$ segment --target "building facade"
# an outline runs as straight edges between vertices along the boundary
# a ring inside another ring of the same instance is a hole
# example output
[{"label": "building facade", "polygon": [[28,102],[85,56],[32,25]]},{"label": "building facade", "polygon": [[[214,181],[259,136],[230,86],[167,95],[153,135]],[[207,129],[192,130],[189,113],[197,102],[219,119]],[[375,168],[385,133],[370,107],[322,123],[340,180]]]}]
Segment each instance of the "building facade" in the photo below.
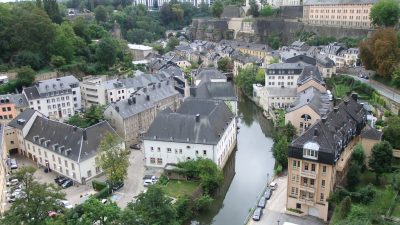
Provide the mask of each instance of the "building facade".
[{"label": "building facade", "polygon": [[236,120],[234,115],[223,101],[188,98],[175,113],[168,109],[160,113],[150,127],[148,131],[144,136],[144,150],[147,167],[159,167],[163,168],[167,164],[174,164],[188,160],[194,160],[200,157],[210,159],[216,163],[218,167],[223,168],[233,150],[236,145],[236,139],[237,129]]},{"label": "building facade", "polygon": [[0,95],[0,123],[2,124],[6,124],[15,117],[26,108],[28,107],[28,104],[26,99],[24,95],[20,94],[9,94],[5,95]]},{"label": "building facade", "polygon": [[98,175],[102,172],[100,168],[96,166],[95,160],[101,140],[108,134],[116,135],[116,133],[106,121],[101,122],[85,129],[80,128],[56,121],[48,119],[42,114],[32,109],[27,109],[9,123],[10,131],[7,140],[7,151],[14,149],[20,154],[28,158],[36,163],[40,166],[47,167],[59,174],[70,178],[79,183],[84,183],[88,180]]},{"label": "building facade", "polygon": [[69,117],[74,115],[76,111],[81,110],[81,94],[79,86],[79,82],[74,76],[70,75],[71,76],[66,76],[47,80],[39,81],[32,87],[24,88],[22,92],[28,102],[30,108],[34,109],[40,112],[46,116],[53,119],[62,120],[68,119]]},{"label": "building facade", "polygon": [[305,215],[309,215],[317,217],[327,221],[329,204],[327,200],[337,185],[341,183],[345,177],[353,149],[359,140],[359,136],[367,121],[367,113],[361,104],[357,103],[357,94],[353,95],[340,104],[314,124],[300,136],[291,142],[289,147],[288,158],[288,174],[287,201],[286,205],[287,209],[297,209],[302,211]]},{"label": "building facade", "polygon": [[109,120],[111,124],[116,130],[119,135],[124,138],[127,148],[135,144],[139,143],[143,134],[147,131],[157,114],[164,109],[169,108],[175,111],[178,107],[180,103],[180,94],[175,90],[173,85],[168,81],[155,84],[150,87],[144,88],[138,92],[132,95],[127,99],[112,103],[107,107],[104,113],[105,117]]},{"label": "building facade", "polygon": [[369,29],[373,27],[369,16],[371,9],[372,5],[378,1],[374,0],[350,1],[343,1],[339,0],[335,1],[327,1],[310,0],[304,1],[303,10],[303,22],[308,24],[326,26],[346,27],[351,28],[360,29]]}]

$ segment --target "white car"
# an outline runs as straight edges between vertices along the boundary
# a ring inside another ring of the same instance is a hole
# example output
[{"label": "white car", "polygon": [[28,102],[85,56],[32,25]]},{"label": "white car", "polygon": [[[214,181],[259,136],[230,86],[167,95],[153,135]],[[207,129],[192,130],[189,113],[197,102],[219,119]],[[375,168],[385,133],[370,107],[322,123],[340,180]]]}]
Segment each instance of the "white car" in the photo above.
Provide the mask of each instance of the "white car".
[{"label": "white car", "polygon": [[62,206],[67,209],[70,209],[74,207],[68,202],[70,201],[65,200],[61,200],[59,201]]},{"label": "white car", "polygon": [[276,190],[278,188],[278,184],[275,182],[271,182],[270,185],[269,185],[272,190]]},{"label": "white car", "polygon": [[7,187],[17,185],[19,181],[17,180],[19,179],[12,179],[12,180],[7,182],[6,185]]},{"label": "white car", "polygon": [[144,179],[144,186],[146,187],[155,183],[154,181],[150,179],[146,179],[145,181]]}]

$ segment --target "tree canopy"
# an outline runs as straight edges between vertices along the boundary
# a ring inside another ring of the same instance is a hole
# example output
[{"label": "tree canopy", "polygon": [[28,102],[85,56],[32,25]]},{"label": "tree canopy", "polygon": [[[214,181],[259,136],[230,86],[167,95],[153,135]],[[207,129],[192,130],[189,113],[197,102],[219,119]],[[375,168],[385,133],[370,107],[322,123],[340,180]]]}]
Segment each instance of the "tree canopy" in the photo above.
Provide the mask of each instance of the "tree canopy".
[{"label": "tree canopy", "polygon": [[393,117],[388,118],[387,122],[387,126],[383,128],[383,134],[382,138],[387,141],[391,144],[393,148],[398,149],[400,148],[400,118],[396,116],[391,116]]},{"label": "tree canopy", "polygon": [[378,180],[380,175],[383,173],[392,171],[391,170],[393,156],[392,147],[389,142],[385,141],[383,141],[374,145],[372,149],[372,153],[370,158],[369,161],[369,167],[374,171],[376,175],[376,179]]},{"label": "tree canopy", "polygon": [[214,17],[218,17],[218,19],[221,15],[223,11],[224,7],[224,5],[222,1],[221,0],[217,0],[212,4],[210,9],[212,14]]},{"label": "tree canopy", "polygon": [[373,25],[380,26],[391,27],[396,25],[398,23],[400,14],[400,9],[399,2],[396,0],[380,0],[372,6],[370,13],[370,18]]},{"label": "tree canopy", "polygon": [[231,72],[233,69],[233,63],[232,59],[228,57],[225,57],[221,59],[217,62],[218,68],[218,70],[220,70],[224,72]]}]

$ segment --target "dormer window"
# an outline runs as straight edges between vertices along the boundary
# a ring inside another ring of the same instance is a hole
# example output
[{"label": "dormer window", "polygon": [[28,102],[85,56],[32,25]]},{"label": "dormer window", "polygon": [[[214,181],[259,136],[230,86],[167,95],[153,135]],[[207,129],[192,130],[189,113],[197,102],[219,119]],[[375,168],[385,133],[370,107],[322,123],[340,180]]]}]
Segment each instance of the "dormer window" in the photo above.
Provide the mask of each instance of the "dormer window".
[{"label": "dormer window", "polygon": [[314,142],[307,142],[303,147],[303,157],[306,158],[313,159],[317,160],[318,158],[318,152],[320,147],[319,144],[318,144]]}]

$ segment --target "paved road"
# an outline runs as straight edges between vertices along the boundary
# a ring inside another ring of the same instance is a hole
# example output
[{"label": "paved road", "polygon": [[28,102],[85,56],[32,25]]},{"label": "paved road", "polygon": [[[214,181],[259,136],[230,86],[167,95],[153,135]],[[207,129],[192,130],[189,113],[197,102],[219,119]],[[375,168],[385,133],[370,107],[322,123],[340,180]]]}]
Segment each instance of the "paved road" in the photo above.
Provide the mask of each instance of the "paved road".
[{"label": "paved road", "polygon": [[400,96],[399,91],[391,87],[389,87],[385,85],[374,80],[370,79],[367,80],[354,75],[350,75],[346,74],[348,76],[350,76],[357,80],[361,81],[361,82],[369,84],[372,87],[380,94],[388,98],[397,103],[400,103]]},{"label": "paved road", "polygon": [[263,211],[263,215],[260,221],[256,221],[250,220],[247,225],[274,225],[279,223],[281,225],[285,222],[289,222],[294,223],[300,225],[324,225],[325,223],[317,218],[305,216],[306,217],[298,217],[285,214],[286,204],[287,182],[287,176],[283,176],[285,177],[280,177],[274,181],[278,183],[278,189],[274,191],[272,196],[270,200],[268,200],[266,208]]}]

